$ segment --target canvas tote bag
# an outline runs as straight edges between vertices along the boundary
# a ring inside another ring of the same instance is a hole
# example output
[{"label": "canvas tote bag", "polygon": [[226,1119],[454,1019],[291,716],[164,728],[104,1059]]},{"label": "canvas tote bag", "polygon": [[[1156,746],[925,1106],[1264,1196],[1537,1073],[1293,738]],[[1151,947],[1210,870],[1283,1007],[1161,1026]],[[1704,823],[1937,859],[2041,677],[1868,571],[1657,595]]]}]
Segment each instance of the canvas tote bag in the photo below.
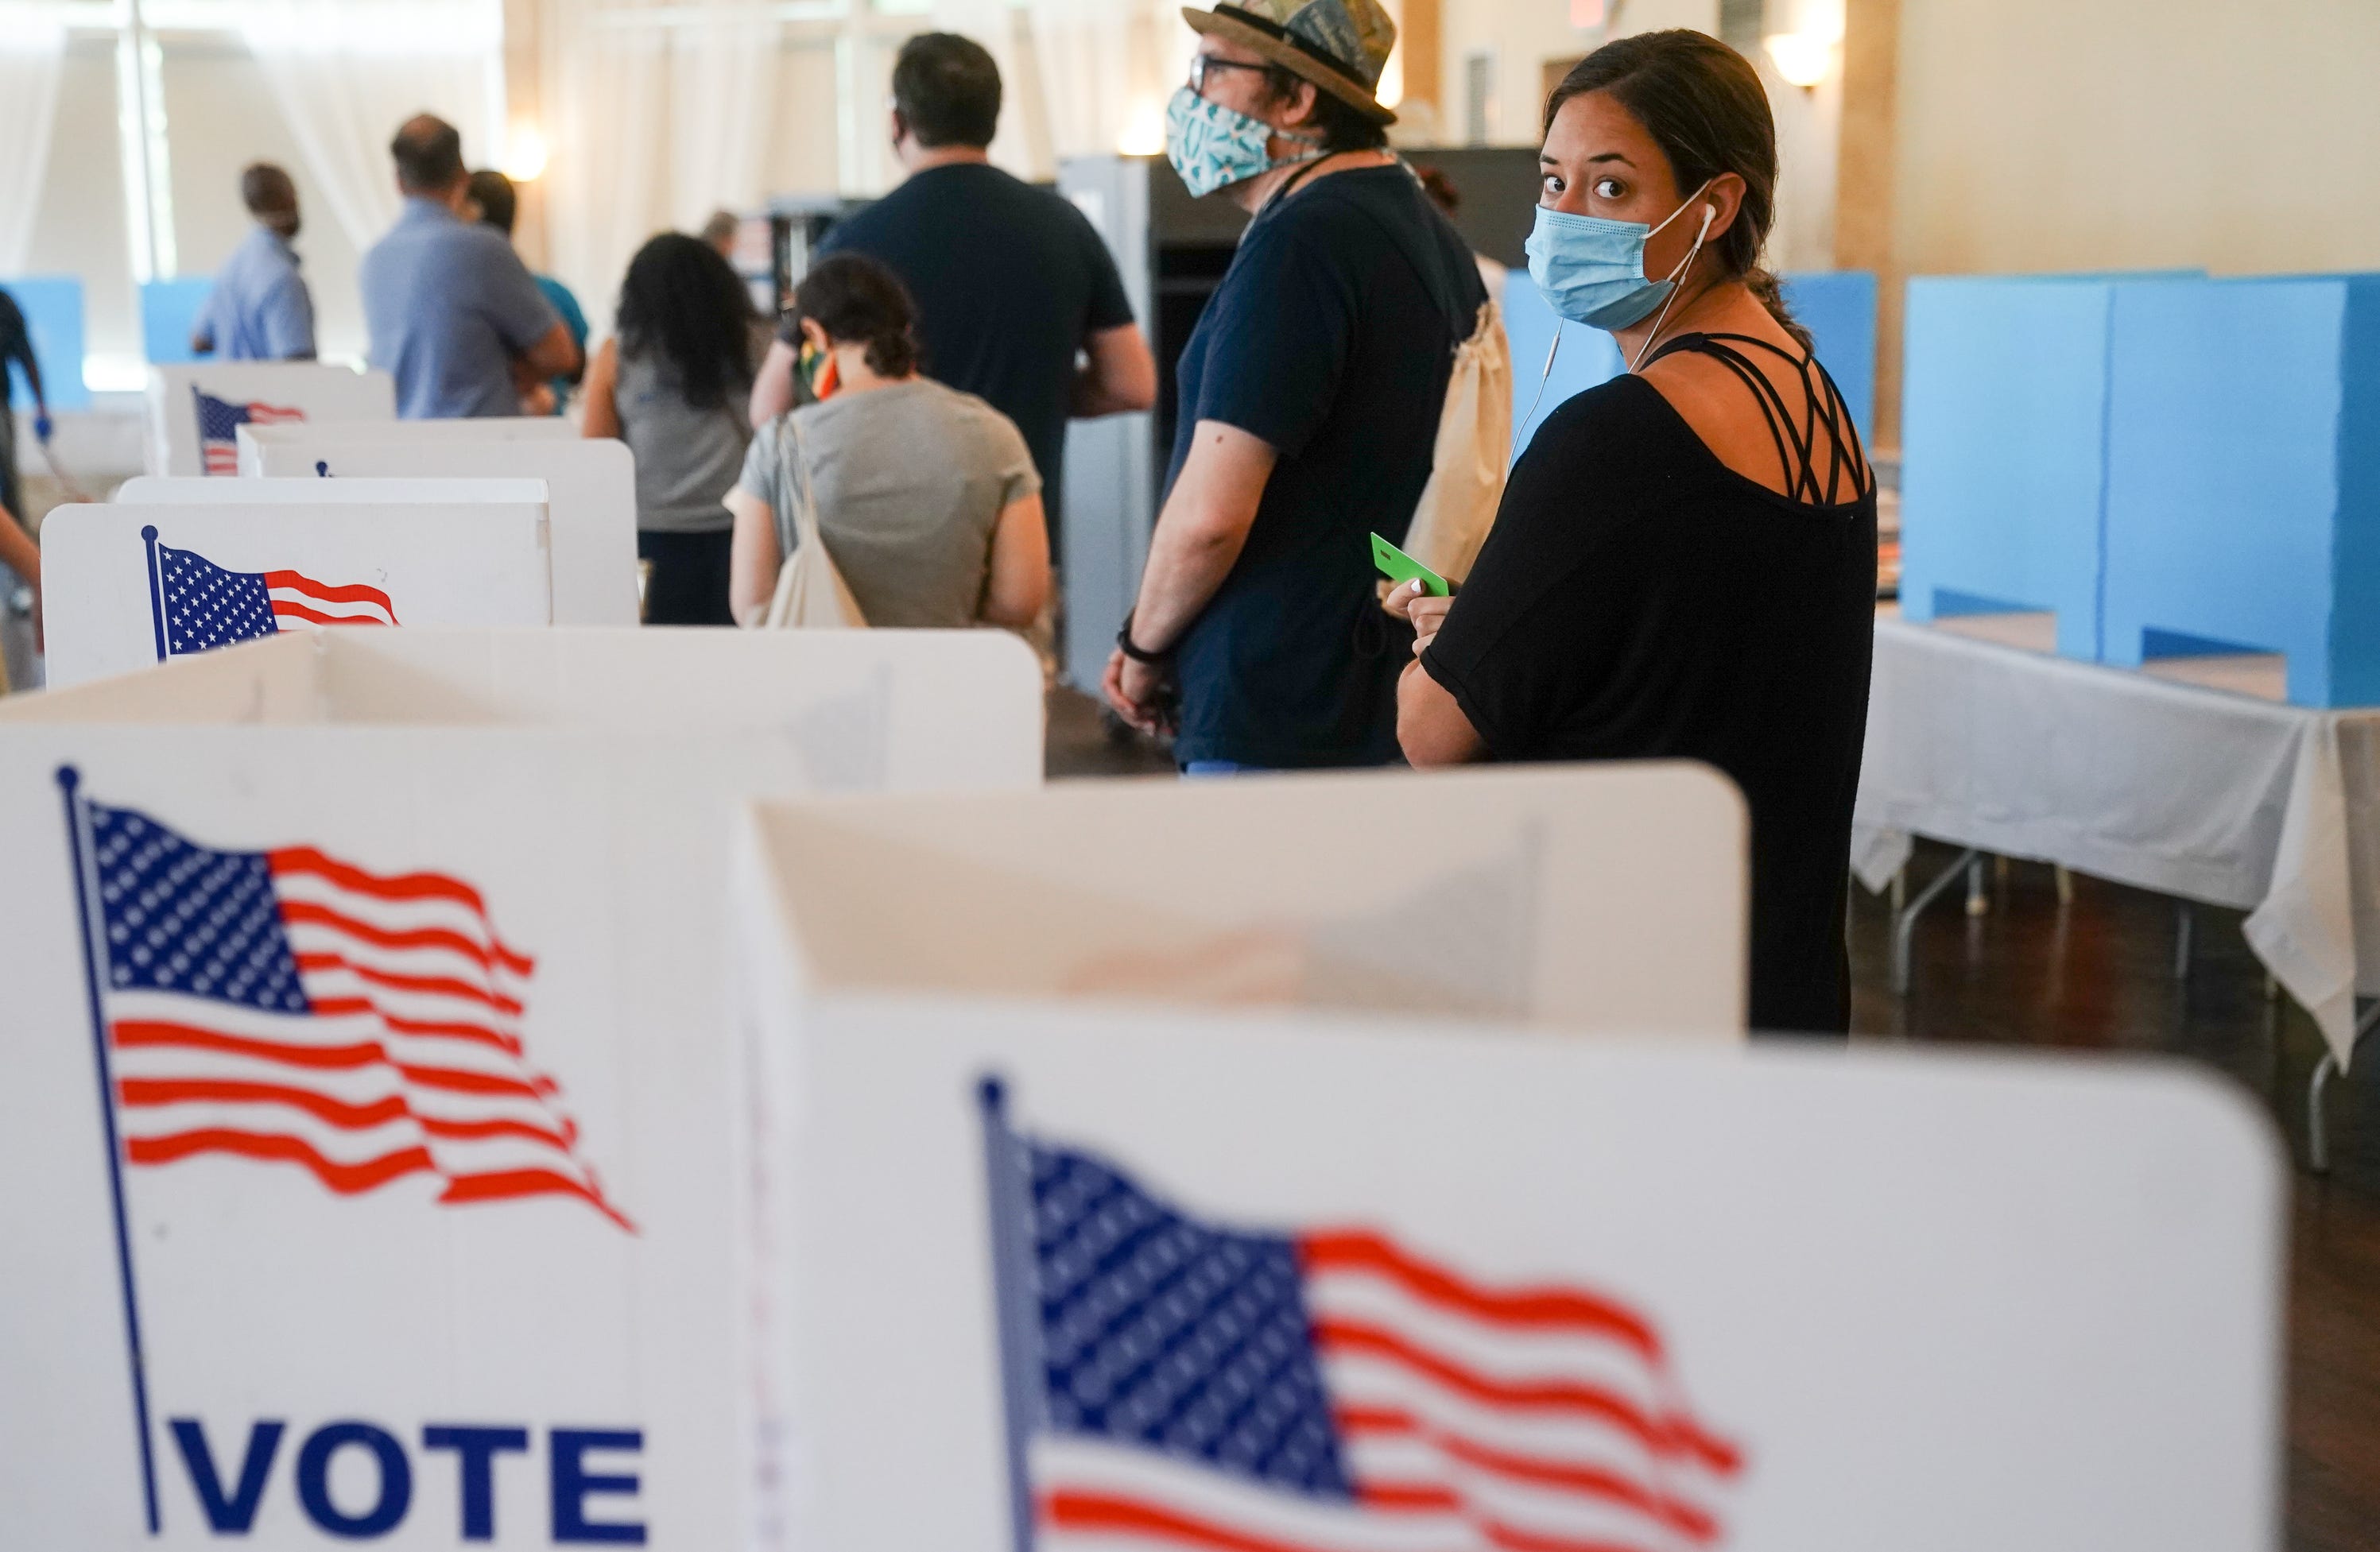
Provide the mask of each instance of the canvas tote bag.
[{"label": "canvas tote bag", "polygon": [[772,598],[759,623],[761,629],[861,628],[868,623],[827,549],[820,528],[800,426],[790,412],[779,420],[776,523],[783,562]]},{"label": "canvas tote bag", "polygon": [[1491,296],[1480,309],[1474,334],[1458,347],[1436,437],[1431,475],[1415,512],[1402,549],[1440,576],[1459,581],[1468,574],[1494,521],[1504,491],[1512,436],[1512,375],[1509,344],[1497,297]]}]

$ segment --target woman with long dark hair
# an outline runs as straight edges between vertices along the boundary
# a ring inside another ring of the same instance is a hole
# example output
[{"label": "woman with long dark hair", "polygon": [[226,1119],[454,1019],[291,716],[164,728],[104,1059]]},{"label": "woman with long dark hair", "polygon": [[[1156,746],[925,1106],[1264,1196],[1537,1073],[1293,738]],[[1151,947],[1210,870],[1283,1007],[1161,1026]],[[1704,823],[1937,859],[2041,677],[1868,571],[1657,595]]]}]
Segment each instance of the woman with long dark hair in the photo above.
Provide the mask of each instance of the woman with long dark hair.
[{"label": "woman with long dark hair", "polygon": [[695,237],[673,233],[652,237],[632,260],[622,285],[616,332],[592,361],[586,385],[585,434],[618,438],[629,445],[636,458],[639,556],[650,564],[645,617],[652,624],[734,624],[728,603],[732,518],[722,502],[735,481],[749,443],[748,403],[754,372],[755,314],[742,282],[717,250]]},{"label": "woman with long dark hair", "polygon": [[1739,54],[1702,33],[1667,30],[1608,43],[1570,72],[1548,103],[1531,273],[1563,319],[1611,332],[1631,370],[1556,409],[1514,468],[1497,523],[1456,598],[1417,598],[1409,584],[1391,597],[1415,621],[1417,656],[1400,684],[1400,743],[1415,767],[1482,759],[1687,758],[1716,766],[1743,791],[1752,821],[1751,1023],[1755,1030],[1841,1032],[1849,1019],[1844,891],[1868,691],[1876,556],[1875,483],[1844,403],[1759,261],[1773,214],[1778,163],[1773,122],[1756,72]]}]

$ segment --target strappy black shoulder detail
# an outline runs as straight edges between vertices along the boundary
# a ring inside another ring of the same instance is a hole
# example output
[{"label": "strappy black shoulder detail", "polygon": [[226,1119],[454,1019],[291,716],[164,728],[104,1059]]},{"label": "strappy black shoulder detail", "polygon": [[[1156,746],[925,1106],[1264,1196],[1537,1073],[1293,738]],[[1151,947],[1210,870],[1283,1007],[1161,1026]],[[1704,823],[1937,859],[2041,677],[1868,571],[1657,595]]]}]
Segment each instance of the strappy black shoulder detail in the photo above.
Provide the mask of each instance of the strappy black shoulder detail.
[{"label": "strappy black shoulder detail", "polygon": [[[1801,504],[1834,506],[1867,498],[1875,491],[1875,479],[1854,425],[1836,384],[1813,355],[1794,353],[1766,340],[1742,334],[1689,333],[1664,343],[1643,365],[1648,366],[1674,353],[1704,354],[1724,364],[1750,389],[1771,431],[1790,498]],[[1785,359],[1800,374],[1805,393],[1805,406],[1799,419],[1780,391],[1739,346],[1754,346]],[[1816,465],[1817,436],[1822,426],[1827,433],[1829,455],[1823,481]],[[1851,494],[1842,495],[1847,478]]]}]

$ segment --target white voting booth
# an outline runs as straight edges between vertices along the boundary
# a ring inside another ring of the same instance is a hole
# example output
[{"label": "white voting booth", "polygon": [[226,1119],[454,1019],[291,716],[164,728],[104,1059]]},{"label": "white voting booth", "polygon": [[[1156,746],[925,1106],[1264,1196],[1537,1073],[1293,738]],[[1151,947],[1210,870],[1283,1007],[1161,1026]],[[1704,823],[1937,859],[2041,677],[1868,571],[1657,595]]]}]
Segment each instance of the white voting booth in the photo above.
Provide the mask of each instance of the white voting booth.
[{"label": "white voting booth", "polygon": [[[565,442],[580,439],[582,432],[563,416],[483,417],[340,423],[336,429],[340,442],[369,444],[472,442]],[[308,436],[308,429],[265,423],[242,426],[236,440],[239,472],[248,477],[261,472],[257,463],[261,447]]]},{"label": "white voting booth", "polygon": [[151,474],[174,477],[228,476],[238,473],[239,430],[249,427],[395,421],[395,384],[389,374],[307,362],[226,362],[151,367],[147,391],[148,465]]},{"label": "white voting booth", "polygon": [[1182,1014],[1122,1026],[1110,1010],[881,998],[812,1008],[795,1127],[799,1191],[783,1216],[791,1325],[780,1546],[1074,1548],[1117,1546],[1879,1548],[2129,1547],[2235,1552],[2278,1545],[2280,1163],[2261,1122],[2204,1079],[2044,1063],[1640,1050],[1404,1025]]},{"label": "white voting booth", "polygon": [[280,634],[426,625],[535,625],[552,623],[546,510],[540,503],[496,503],[442,506],[383,504],[128,504],[60,507],[43,524],[48,684],[64,687]]},{"label": "white voting booth", "polygon": [[622,442],[553,435],[539,421],[412,421],[382,428],[261,428],[243,445],[242,474],[279,478],[537,479],[547,482],[552,520],[554,620],[563,624],[633,624],[638,621],[634,456]]},{"label": "white voting booth", "polygon": [[991,994],[1288,1005],[1510,1019],[1574,1030],[1665,1031],[1694,1041],[1741,1039],[1746,1004],[1747,821],[1739,794],[1706,767],[1645,763],[1588,770],[1539,768],[1403,779],[1378,773],[1202,783],[1072,783],[1036,794],[768,811],[762,828],[777,855],[800,857],[801,888],[787,897],[804,952],[822,975],[853,984]]},{"label": "white voting booth", "polygon": [[[1238,848],[1178,876],[1156,823],[1132,830],[1089,809],[1176,796],[1052,789],[1038,797],[762,803],[737,867],[740,999],[762,1077],[753,1318],[766,1368],[763,1546],[863,1548],[1358,1547],[2150,1548],[2224,1552],[2277,1546],[2282,1164],[2267,1125],[2215,1085],[2178,1069],[1574,1038],[1441,1015],[1487,986],[1427,960],[1360,972],[1415,1013],[1366,1011],[1344,975],[1315,976],[1327,934],[1282,927],[1343,918],[1335,886]],[[1408,937],[1376,924],[1368,941],[1404,952],[1493,906],[1491,810],[1432,803],[1434,780],[1381,782],[1406,801],[1380,850],[1418,854],[1354,885],[1403,906]],[[1272,973],[1168,993],[1112,983],[1182,981],[1181,940],[1232,919],[1270,923]],[[1572,772],[1565,802],[1512,789],[1505,844],[1536,812],[1676,817],[1656,773]],[[1639,882],[1619,829],[1549,843],[1540,910]],[[1076,834],[1122,856],[1020,867],[1009,827],[1079,803]],[[1718,915],[1655,951],[1679,968],[1741,952],[1740,924]],[[870,940],[905,906],[917,973],[899,977]],[[1318,802],[1296,850],[1346,864],[1341,824]],[[997,873],[1015,903],[1005,927],[971,903]],[[1106,938],[1091,959],[1034,946],[1041,932]],[[1715,885],[1696,858],[1682,888]],[[1247,817],[1271,794],[1233,792]]]},{"label": "white voting booth", "polygon": [[327,481],[179,479],[143,476],[124,482],[112,499],[118,503],[250,506],[261,504],[347,504],[441,505],[492,503],[545,505],[548,494],[544,480],[521,479],[359,479]]},{"label": "white voting booth", "polygon": [[1040,775],[1041,679],[1029,651],[1000,633],[422,632],[261,642],[125,679],[0,706],[0,844],[17,885],[0,898],[0,981],[11,988],[8,1083],[0,1085],[0,1491],[9,1547],[526,1548],[618,1541],[696,1552],[744,1545],[751,1517],[735,1144],[747,1113],[726,999],[726,875],[738,801],[749,794],[1026,786]]}]

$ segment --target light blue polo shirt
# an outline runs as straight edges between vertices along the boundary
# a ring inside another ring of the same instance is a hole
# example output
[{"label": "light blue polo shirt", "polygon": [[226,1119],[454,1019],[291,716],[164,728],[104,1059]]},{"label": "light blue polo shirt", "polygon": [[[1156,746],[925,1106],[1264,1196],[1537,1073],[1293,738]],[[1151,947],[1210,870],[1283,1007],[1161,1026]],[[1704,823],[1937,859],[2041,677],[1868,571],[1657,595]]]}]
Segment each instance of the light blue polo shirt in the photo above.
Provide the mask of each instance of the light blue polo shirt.
[{"label": "light blue polo shirt", "polygon": [[310,359],[316,355],[313,308],[296,252],[277,233],[259,224],[224,263],[196,321],[196,328],[212,340],[215,358],[230,360]]},{"label": "light blue polo shirt", "polygon": [[408,197],[396,224],[363,257],[358,278],[370,343],[370,362],[395,378],[398,415],[405,418],[446,418],[518,415],[519,404],[510,364],[561,321],[504,236],[491,227],[465,222],[436,200]]}]

